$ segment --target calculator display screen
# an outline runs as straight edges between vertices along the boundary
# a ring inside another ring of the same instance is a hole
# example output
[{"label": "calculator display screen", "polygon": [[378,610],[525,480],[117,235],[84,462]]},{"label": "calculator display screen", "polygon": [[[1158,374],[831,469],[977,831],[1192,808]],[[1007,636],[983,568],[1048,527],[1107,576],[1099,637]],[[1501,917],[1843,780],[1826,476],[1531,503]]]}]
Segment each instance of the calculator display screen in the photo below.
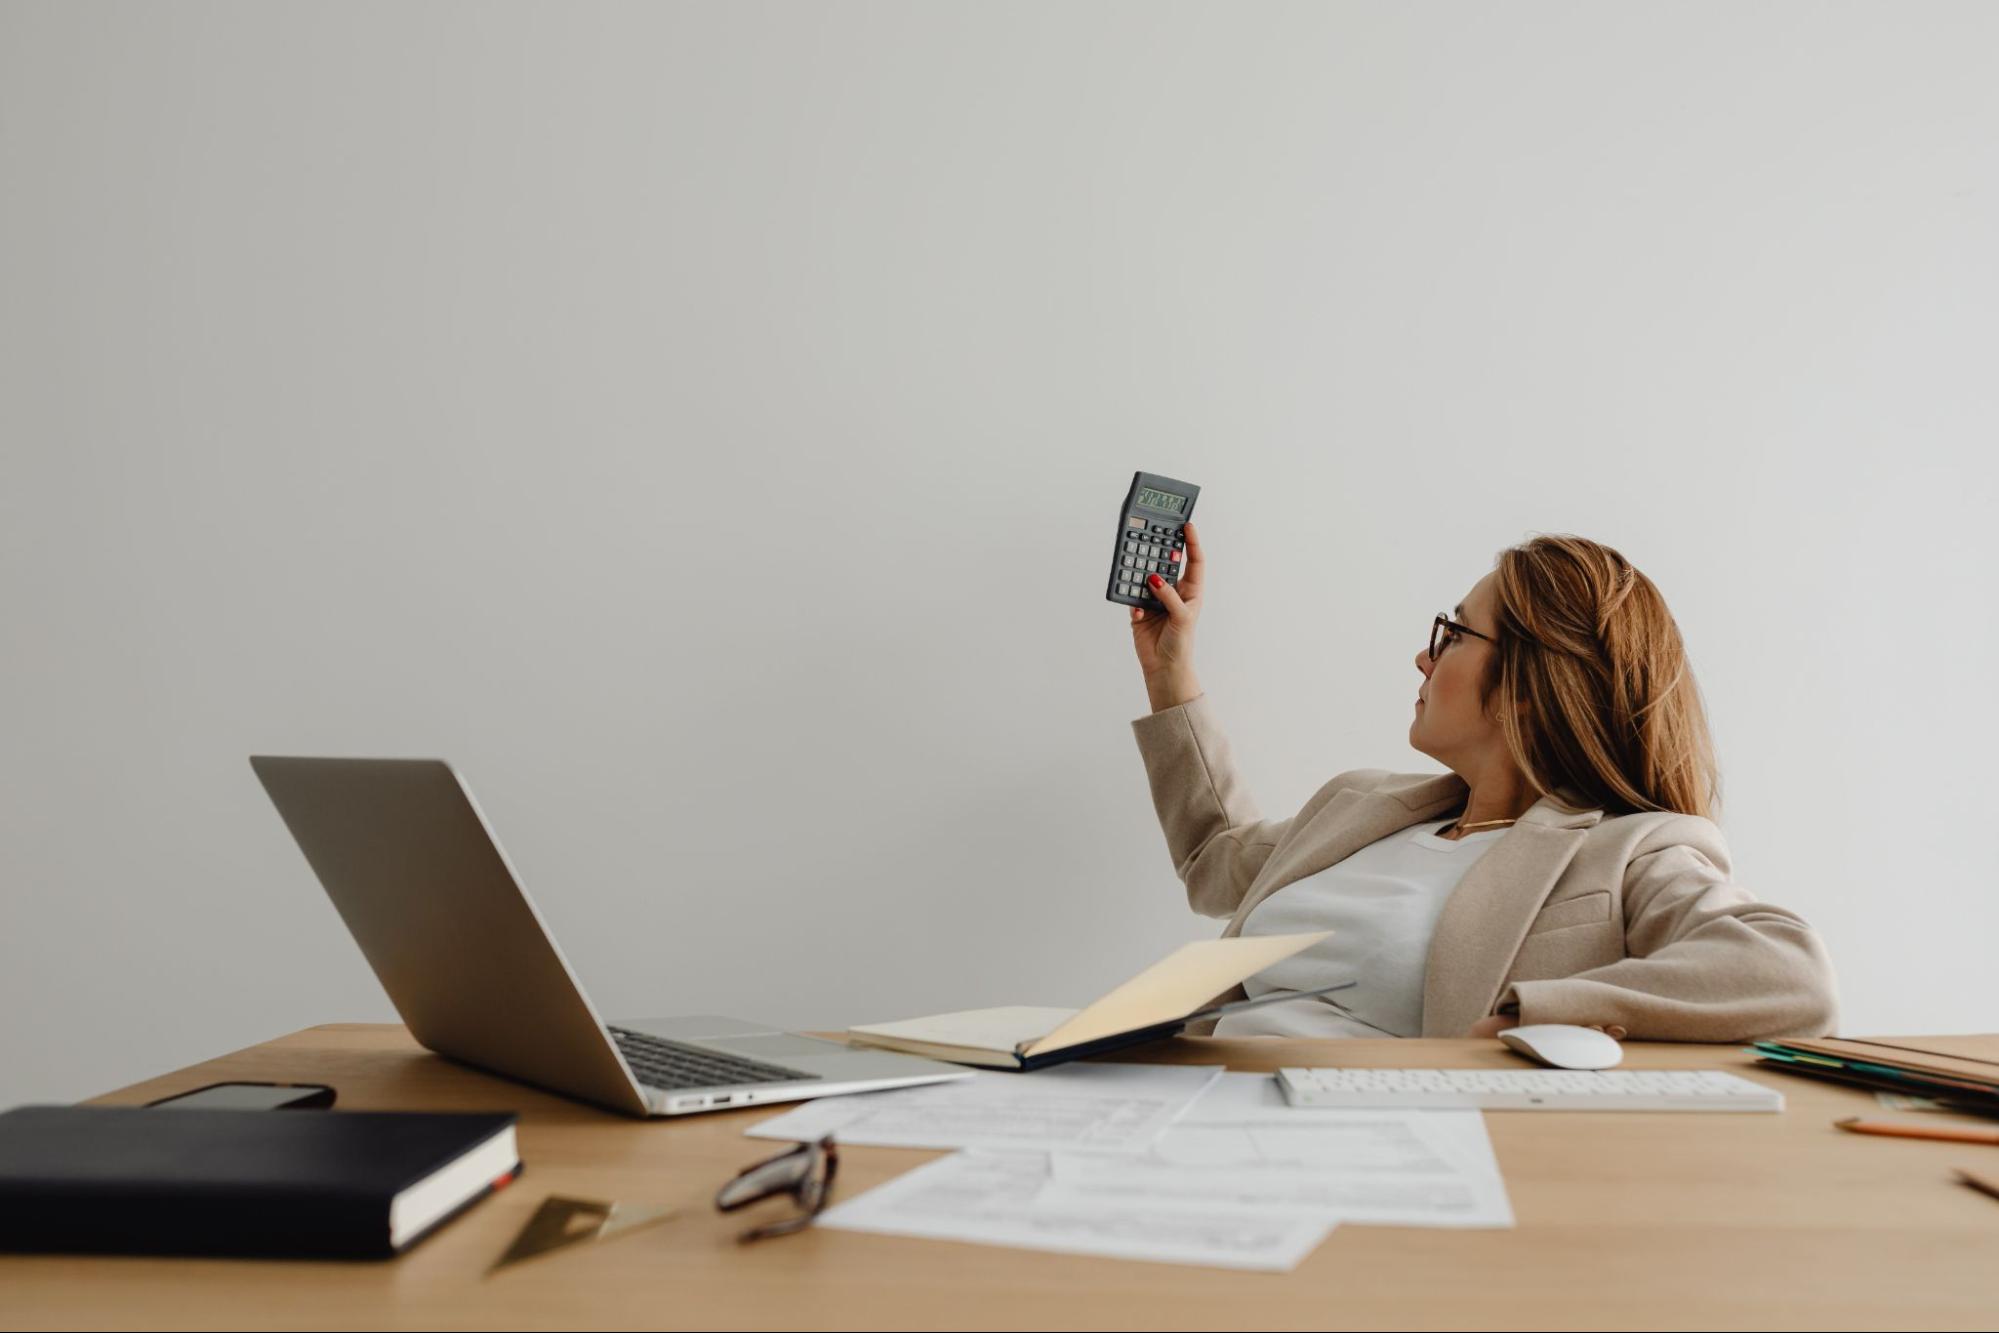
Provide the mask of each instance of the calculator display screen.
[{"label": "calculator display screen", "polygon": [[1184,513],[1187,497],[1141,487],[1137,495],[1137,503],[1156,510],[1176,514]]}]

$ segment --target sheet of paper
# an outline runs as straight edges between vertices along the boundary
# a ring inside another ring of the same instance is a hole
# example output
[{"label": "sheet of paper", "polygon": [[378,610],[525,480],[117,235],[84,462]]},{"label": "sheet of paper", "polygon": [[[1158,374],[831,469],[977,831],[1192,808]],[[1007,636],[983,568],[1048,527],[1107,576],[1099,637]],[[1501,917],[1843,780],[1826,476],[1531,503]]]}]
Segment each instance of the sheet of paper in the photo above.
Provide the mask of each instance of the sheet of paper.
[{"label": "sheet of paper", "polygon": [[1059,1151],[1052,1159],[1051,1201],[1073,1193],[1102,1202],[1150,1200],[1171,1206],[1207,1202],[1237,1206],[1316,1207],[1352,1224],[1509,1227],[1514,1219],[1481,1111],[1457,1110],[1296,1109],[1288,1106],[1270,1076],[1231,1073],[1218,1080],[1142,1154],[1113,1158]]},{"label": "sheet of paper", "polygon": [[1462,1167],[1498,1171],[1481,1111],[1457,1108],[1373,1111],[1362,1108],[1294,1108],[1286,1102],[1273,1076],[1227,1072],[1172,1123],[1175,1131],[1200,1129],[1236,1131],[1232,1137],[1218,1133],[1205,1136],[1181,1135],[1174,1140],[1184,1154],[1200,1149],[1217,1160],[1251,1162],[1269,1160],[1279,1139],[1252,1140],[1247,1132],[1258,1127],[1297,1134],[1295,1153],[1325,1149],[1311,1137],[1312,1127],[1359,1123],[1356,1117],[1390,1117],[1414,1128],[1434,1151],[1444,1153]]},{"label": "sheet of paper", "polygon": [[[1151,1154],[1127,1156],[1056,1154],[1053,1160],[1053,1179],[1048,1195],[1050,1202],[1123,1203],[1137,1208],[1223,1206],[1251,1209],[1315,1209],[1350,1224],[1452,1227],[1511,1227],[1514,1221],[1504,1184],[1496,1172],[1460,1169],[1442,1157],[1413,1153],[1398,1166],[1336,1167],[1314,1164],[1247,1164],[1231,1161],[1198,1161]],[[1369,1151],[1397,1155],[1403,1145],[1385,1145]],[[1169,1131],[1168,1139],[1207,1131]]]},{"label": "sheet of paper", "polygon": [[1052,1190],[1048,1154],[961,1152],[920,1167],[820,1215],[817,1226],[1139,1260],[1287,1272],[1311,1252],[1336,1223],[1321,1210],[1236,1206],[1204,1200],[1188,1205],[1165,1204],[1150,1198],[1125,1201]]},{"label": "sheet of paper", "polygon": [[[1361,1108],[1294,1108],[1286,1101],[1273,1075],[1231,1072],[1216,1080],[1174,1123],[1173,1128],[1224,1127],[1246,1129],[1260,1124],[1298,1129],[1320,1123],[1331,1124]],[[1387,1114],[1423,1117],[1408,1123],[1421,1126],[1426,1140],[1440,1151],[1446,1151],[1463,1164],[1498,1172],[1482,1113],[1460,1107],[1429,1110],[1394,1111]],[[1253,1160],[1258,1154],[1245,1149],[1237,1151],[1233,1160]]]},{"label": "sheet of paper", "polygon": [[1433,1121],[1429,1112],[1338,1110],[1311,1113],[1311,1123],[1300,1125],[1264,1124],[1174,1126],[1151,1145],[1151,1154],[1168,1161],[1193,1165],[1276,1166],[1415,1175],[1494,1171],[1478,1110],[1457,1112],[1448,1124]]},{"label": "sheet of paper", "polygon": [[1220,1067],[1125,1064],[1074,1064],[1026,1074],[978,1070],[968,1079],[917,1087],[817,1099],[745,1131],[752,1137],[803,1141],[831,1133],[843,1144],[921,1148],[980,1148],[1000,1150],[1079,1150],[1120,1153],[1138,1152],[1150,1145],[1221,1073]]},{"label": "sheet of paper", "polygon": [[1176,1123],[1183,1125],[1214,1123],[1237,1125],[1260,1119],[1287,1120],[1295,1111],[1285,1099],[1274,1074],[1227,1072],[1211,1083]]}]

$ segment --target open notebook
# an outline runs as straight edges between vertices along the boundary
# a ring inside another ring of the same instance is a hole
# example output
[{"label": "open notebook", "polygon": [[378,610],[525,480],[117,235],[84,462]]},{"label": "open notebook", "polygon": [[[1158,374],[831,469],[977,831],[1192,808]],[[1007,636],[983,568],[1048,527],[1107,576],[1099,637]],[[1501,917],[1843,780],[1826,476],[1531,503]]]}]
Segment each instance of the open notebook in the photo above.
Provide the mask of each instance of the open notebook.
[{"label": "open notebook", "polygon": [[957,1063],[1016,1070],[1035,1069],[1178,1034],[1188,1023],[1265,1004],[1316,997],[1353,986],[1352,980],[1307,992],[1285,992],[1208,1008],[1209,1001],[1265,969],[1331,936],[1331,931],[1287,935],[1221,939],[1187,944],[1083,1009],[1004,1007],[955,1012],[848,1029],[850,1040]]}]

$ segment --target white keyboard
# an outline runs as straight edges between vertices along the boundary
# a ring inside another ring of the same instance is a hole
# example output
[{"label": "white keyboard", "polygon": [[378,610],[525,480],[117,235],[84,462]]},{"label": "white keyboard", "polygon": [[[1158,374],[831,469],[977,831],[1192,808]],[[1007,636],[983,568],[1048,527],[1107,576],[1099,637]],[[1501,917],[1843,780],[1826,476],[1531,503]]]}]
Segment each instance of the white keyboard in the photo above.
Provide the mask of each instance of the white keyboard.
[{"label": "white keyboard", "polygon": [[1460,1070],[1351,1068],[1283,1068],[1278,1071],[1279,1083],[1291,1105],[1298,1107],[1399,1109],[1458,1108],[1608,1111],[1782,1111],[1783,1095],[1725,1072],[1637,1070],[1573,1071],[1547,1069]]}]

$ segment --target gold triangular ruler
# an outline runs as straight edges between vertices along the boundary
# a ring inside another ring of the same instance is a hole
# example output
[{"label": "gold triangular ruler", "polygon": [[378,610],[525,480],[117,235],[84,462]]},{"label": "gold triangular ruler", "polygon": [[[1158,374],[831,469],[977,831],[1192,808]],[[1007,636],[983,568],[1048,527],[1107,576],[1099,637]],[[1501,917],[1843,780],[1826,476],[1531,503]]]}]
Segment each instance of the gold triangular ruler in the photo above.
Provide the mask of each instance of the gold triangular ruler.
[{"label": "gold triangular ruler", "polygon": [[662,1221],[678,1210],[670,1206],[645,1206],[552,1195],[545,1199],[489,1273],[522,1261],[579,1243],[605,1240]]}]

